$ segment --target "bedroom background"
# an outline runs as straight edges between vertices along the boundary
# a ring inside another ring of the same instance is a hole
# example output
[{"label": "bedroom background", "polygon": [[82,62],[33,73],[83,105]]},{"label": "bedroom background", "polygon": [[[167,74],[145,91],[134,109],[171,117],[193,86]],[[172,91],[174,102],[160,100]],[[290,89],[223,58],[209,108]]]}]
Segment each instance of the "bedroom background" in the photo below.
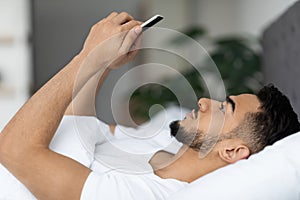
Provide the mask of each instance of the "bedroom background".
[{"label": "bedroom background", "polygon": [[[221,37],[228,36],[235,37],[240,36],[253,39],[255,45],[254,49],[258,56],[261,52],[260,46],[255,42],[260,40],[263,29],[290,6],[295,0],[189,0],[182,1],[178,0],[149,0],[145,1],[131,0],[124,1],[116,0],[88,0],[84,1],[76,0],[62,0],[58,1],[40,0],[0,0],[0,114],[0,130],[18,109],[28,98],[34,92],[56,72],[60,69],[79,51],[90,26],[98,20],[104,17],[111,11],[127,11],[140,20],[144,20],[156,13],[164,15],[166,19],[157,26],[194,34],[188,31],[193,27],[203,28],[207,33],[197,38],[202,45],[208,49],[212,47],[211,42]],[[115,122],[111,110],[111,99],[112,91],[116,82],[127,70],[140,63],[159,62],[171,66],[180,71],[185,64],[173,55],[149,51],[143,53],[135,62],[117,71],[113,72],[105,83],[98,97],[97,113],[101,119],[107,122]],[[117,96],[119,100],[118,105],[120,118],[118,122],[128,125],[130,116],[123,115],[122,109],[127,109],[121,99],[134,83],[145,76],[152,78],[154,81],[169,78],[173,75],[143,70],[139,77],[132,77]],[[168,38],[156,37],[151,42],[160,43],[168,40]],[[258,81],[264,81],[263,77]]]}]

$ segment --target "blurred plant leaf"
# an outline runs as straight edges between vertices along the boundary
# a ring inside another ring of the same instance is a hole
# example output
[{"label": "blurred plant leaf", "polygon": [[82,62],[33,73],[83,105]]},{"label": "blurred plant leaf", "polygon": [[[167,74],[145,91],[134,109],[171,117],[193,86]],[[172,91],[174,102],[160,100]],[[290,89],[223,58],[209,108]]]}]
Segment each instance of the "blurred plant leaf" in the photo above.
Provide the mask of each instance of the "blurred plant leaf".
[{"label": "blurred plant leaf", "polygon": [[188,28],[185,30],[181,32],[183,32],[185,36],[178,36],[170,39],[169,42],[171,44],[178,45],[182,45],[187,42],[189,38],[188,37],[192,38],[196,40],[206,35],[207,31],[202,27],[197,26],[193,26]]}]

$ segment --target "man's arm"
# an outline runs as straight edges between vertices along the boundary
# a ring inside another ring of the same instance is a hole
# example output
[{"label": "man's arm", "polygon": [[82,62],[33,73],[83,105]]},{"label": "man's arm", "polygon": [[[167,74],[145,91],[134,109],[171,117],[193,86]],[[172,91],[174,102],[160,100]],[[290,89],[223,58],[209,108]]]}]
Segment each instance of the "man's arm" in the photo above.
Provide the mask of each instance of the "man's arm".
[{"label": "man's arm", "polygon": [[49,150],[48,146],[66,110],[72,99],[85,84],[97,73],[101,74],[105,72],[107,65],[111,68],[115,68],[135,57],[136,52],[131,53],[127,53],[141,30],[139,26],[136,34],[133,29],[138,23],[125,13],[118,14],[113,13],[105,19],[94,25],[84,45],[82,52],[77,56],[63,69],[48,82],[34,95],[30,99],[17,113],[4,129],[0,135],[0,162],[25,185],[39,199],[79,199],[86,179],[91,170],[71,159]]},{"label": "man's arm", "polygon": [[74,98],[66,110],[65,115],[69,115],[88,116],[96,116],[96,112],[95,107],[96,97],[102,85],[102,84],[111,71],[108,67],[103,74],[97,74],[92,77],[82,88]]},{"label": "man's arm", "polygon": [[[83,87],[73,99],[71,103],[68,106],[64,114],[65,115],[89,116],[97,116],[96,113],[96,98],[103,83],[106,78],[111,70],[110,69],[106,69],[106,70],[102,75],[101,77],[98,75],[93,76]],[[114,134],[114,132],[116,125],[110,124],[109,125],[111,134]]]}]

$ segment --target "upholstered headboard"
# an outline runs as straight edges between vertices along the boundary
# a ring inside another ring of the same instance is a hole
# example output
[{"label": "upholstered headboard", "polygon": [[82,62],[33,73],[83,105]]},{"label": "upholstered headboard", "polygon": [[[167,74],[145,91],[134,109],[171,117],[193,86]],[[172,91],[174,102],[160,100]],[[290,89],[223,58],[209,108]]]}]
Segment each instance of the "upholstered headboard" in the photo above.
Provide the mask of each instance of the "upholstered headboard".
[{"label": "upholstered headboard", "polygon": [[263,51],[263,60],[264,64],[263,71],[265,78],[265,83],[273,83],[285,93],[290,99],[292,104],[299,117],[300,113],[300,42],[300,1],[298,1],[264,31],[262,41]]}]

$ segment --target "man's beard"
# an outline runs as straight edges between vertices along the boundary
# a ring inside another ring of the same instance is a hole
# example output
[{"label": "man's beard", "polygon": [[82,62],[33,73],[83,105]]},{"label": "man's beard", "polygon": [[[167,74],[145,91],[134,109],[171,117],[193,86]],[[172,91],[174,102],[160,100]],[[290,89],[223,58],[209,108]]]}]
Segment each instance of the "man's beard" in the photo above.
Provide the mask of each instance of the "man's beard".
[{"label": "man's beard", "polygon": [[211,149],[216,143],[216,139],[218,139],[214,137],[210,138],[205,137],[205,136],[204,132],[197,130],[196,127],[193,131],[192,129],[187,131],[185,128],[180,125],[179,120],[175,121],[173,121],[169,126],[171,130],[171,135],[175,137],[178,141],[184,144],[197,151],[202,151],[200,152],[206,153],[211,150]]}]

